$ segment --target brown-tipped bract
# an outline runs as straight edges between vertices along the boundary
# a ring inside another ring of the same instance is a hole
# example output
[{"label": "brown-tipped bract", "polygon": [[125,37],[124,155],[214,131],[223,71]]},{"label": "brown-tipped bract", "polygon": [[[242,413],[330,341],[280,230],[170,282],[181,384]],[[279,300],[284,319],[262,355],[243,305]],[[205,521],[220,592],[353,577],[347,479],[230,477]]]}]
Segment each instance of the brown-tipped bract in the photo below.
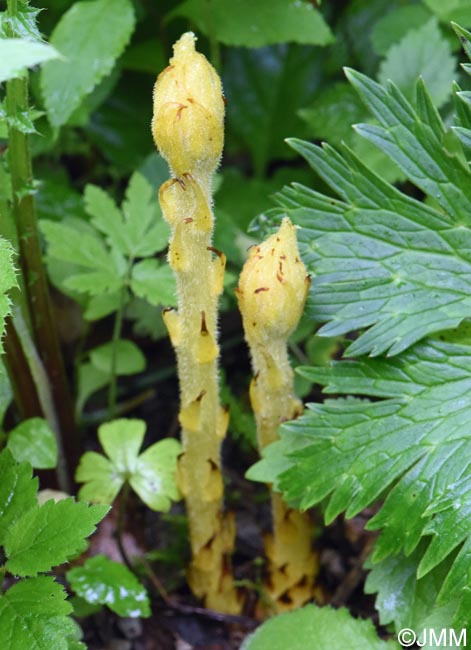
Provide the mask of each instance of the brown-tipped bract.
[{"label": "brown-tipped bract", "polygon": [[161,154],[167,160],[175,176],[182,176],[191,169],[196,176],[211,174],[217,166],[221,156],[223,144],[223,132],[224,104],[221,83],[217,73],[204,56],[195,50],[195,35],[189,32],[184,34],[174,46],[174,54],[168,67],[160,73],[154,88],[152,131],[155,143]]}]

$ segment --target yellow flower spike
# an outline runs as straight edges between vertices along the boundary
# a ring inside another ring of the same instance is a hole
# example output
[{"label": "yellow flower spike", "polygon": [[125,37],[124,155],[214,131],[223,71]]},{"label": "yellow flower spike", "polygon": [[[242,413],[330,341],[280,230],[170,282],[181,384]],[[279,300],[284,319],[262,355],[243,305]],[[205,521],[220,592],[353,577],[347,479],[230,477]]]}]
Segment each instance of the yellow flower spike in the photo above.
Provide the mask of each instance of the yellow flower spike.
[{"label": "yellow flower spike", "polygon": [[152,122],[152,131],[155,143],[161,154],[167,161],[178,178],[192,170],[207,176],[213,172],[218,164],[222,153],[223,141],[224,102],[220,80],[216,72],[204,56],[195,50],[196,36],[189,32],[184,34],[174,46],[174,55],[170,60],[170,65],[159,75],[154,90],[154,114]]},{"label": "yellow flower spike", "polygon": [[178,464],[178,482],[185,499],[188,514],[192,559],[188,574],[190,586],[196,596],[204,599],[206,605],[220,611],[236,614],[240,612],[241,603],[233,581],[230,564],[234,535],[228,537],[227,530],[232,528],[223,507],[223,483],[220,467],[220,449],[227,425],[227,417],[220,406],[217,365],[219,353],[217,341],[217,301],[223,285],[225,257],[211,246],[214,221],[211,203],[211,178],[220,158],[223,142],[224,104],[220,79],[204,56],[195,51],[195,35],[187,33],[174,45],[174,55],[168,68],[159,75],[154,91],[153,137],[159,150],[169,163],[173,178],[162,185],[159,194],[163,215],[172,230],[168,259],[177,279],[178,311],[166,311],[164,317],[177,357],[181,401],[179,417],[183,448]]},{"label": "yellow flower spike", "polygon": [[296,229],[288,218],[284,218],[279,230],[260,245],[252,247],[239,279],[238,294],[239,306],[244,319],[244,327],[250,334],[251,339],[262,342],[272,338],[287,338],[296,327],[302,314],[310,283],[306,269],[300,258],[296,238]]},{"label": "yellow flower spike", "polygon": [[[254,374],[250,389],[251,404],[256,418],[258,441],[260,450],[278,438],[278,428],[280,424],[301,414],[303,406],[294,393],[293,374],[289,361],[287,345],[288,338],[297,326],[303,311],[310,281],[299,255],[296,238],[296,229],[286,217],[279,230],[260,245],[252,247],[240,277],[237,293],[246,339],[250,349]],[[265,537],[265,546],[268,563],[267,593],[272,599],[275,611],[280,612],[300,606],[312,598],[315,593],[313,582],[319,567],[318,559],[311,550],[312,524],[308,515],[294,511],[284,503],[280,494],[271,493],[273,532]]]}]

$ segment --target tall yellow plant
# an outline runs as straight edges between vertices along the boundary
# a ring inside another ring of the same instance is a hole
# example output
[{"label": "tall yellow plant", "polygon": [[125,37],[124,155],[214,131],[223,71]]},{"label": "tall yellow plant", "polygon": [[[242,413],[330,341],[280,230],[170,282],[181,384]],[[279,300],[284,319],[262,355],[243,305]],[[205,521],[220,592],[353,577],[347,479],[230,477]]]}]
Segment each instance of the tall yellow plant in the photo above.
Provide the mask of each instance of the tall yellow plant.
[{"label": "tall yellow plant", "polygon": [[[260,245],[252,247],[240,277],[237,293],[246,339],[250,349],[254,374],[250,389],[250,398],[256,419],[258,440],[260,450],[277,439],[279,426],[282,422],[296,417],[302,413],[302,403],[294,396],[293,373],[289,362],[287,342],[289,337],[297,326],[303,311],[310,280],[298,253],[295,226],[285,217],[279,230]],[[268,577],[266,588],[274,604],[275,611],[284,611],[300,606],[312,598],[314,591],[313,581],[318,569],[318,559],[311,549],[313,529],[309,516],[292,509],[285,504],[280,494],[272,492],[272,533],[265,538],[265,546],[268,562]]]},{"label": "tall yellow plant", "polygon": [[240,603],[233,581],[230,562],[235,533],[233,520],[223,513],[223,483],[220,467],[220,449],[228,424],[228,413],[220,406],[218,382],[217,304],[223,285],[225,256],[212,248],[213,222],[211,181],[222,152],[224,133],[224,102],[220,79],[205,57],[195,50],[195,35],[186,32],[174,46],[174,55],[169,65],[158,77],[154,91],[153,137],[161,154],[168,162],[172,178],[160,187],[159,197],[164,217],[172,230],[168,258],[176,276],[179,310],[165,310],[164,317],[177,357],[181,404],[179,418],[182,430],[183,451],[178,464],[179,485],[186,501],[190,529],[192,560],[189,572],[189,583],[196,596],[204,599],[206,606],[222,611],[236,613],[240,610]]}]

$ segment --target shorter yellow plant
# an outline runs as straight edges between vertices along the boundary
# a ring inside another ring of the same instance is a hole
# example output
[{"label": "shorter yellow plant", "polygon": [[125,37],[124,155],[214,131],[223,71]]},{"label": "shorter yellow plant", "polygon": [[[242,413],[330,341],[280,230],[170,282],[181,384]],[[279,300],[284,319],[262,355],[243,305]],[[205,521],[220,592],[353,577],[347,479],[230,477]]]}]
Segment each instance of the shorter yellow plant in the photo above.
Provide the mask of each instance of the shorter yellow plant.
[{"label": "shorter yellow plant", "polygon": [[[246,339],[250,349],[254,374],[250,389],[251,402],[256,418],[259,450],[278,439],[278,428],[281,423],[299,416],[303,406],[294,393],[293,374],[288,355],[287,340],[297,326],[303,311],[310,283],[305,267],[299,256],[295,226],[285,217],[279,230],[260,245],[252,247],[240,277],[237,293]],[[312,524],[308,515],[289,508],[278,493],[272,493],[272,533],[265,537],[265,547],[268,560],[268,577],[266,588],[277,612],[289,610],[302,605],[312,598],[314,579],[318,570],[318,559],[312,551]]]}]

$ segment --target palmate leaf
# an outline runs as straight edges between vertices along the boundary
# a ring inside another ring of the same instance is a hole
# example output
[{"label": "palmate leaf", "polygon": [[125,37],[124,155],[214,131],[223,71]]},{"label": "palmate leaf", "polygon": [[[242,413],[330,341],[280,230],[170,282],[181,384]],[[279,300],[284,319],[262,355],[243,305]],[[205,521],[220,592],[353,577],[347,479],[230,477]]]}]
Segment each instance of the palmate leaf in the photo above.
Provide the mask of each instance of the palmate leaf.
[{"label": "palmate leaf", "polygon": [[471,301],[469,274],[471,267],[471,172],[460,158],[451,156],[441,143],[446,131],[421,82],[418,87],[421,118],[393,85],[387,90],[365,77],[352,72],[351,77],[362,87],[379,121],[393,126],[367,126],[361,131],[381,140],[382,147],[416,185],[436,199],[441,205],[440,211],[407,196],[375,175],[345,146],[341,154],[326,145],[322,148],[299,140],[290,141],[291,145],[304,156],[315,170],[342,198],[337,200],[299,186],[284,189],[278,197],[281,206],[301,228],[299,235],[301,252],[308,267],[314,275],[307,313],[318,322],[328,321],[318,334],[332,336],[370,326],[348,349],[349,354],[397,354],[431,332],[456,326],[470,313]]},{"label": "palmate leaf", "polygon": [[180,498],[176,482],[176,468],[177,458],[180,452],[180,444],[177,440],[168,438],[155,443],[139,454],[144,438],[146,426],[143,420],[123,418],[101,425],[98,431],[98,437],[107,457],[95,452],[88,452],[83,455],[76,473],[76,481],[85,483],[80,490],[80,498],[99,503],[112,503],[122,486],[127,482],[147,506],[154,510],[167,512],[172,501]]},{"label": "palmate leaf", "polygon": [[345,510],[347,518],[353,516],[380,497],[385,498],[384,505],[368,524],[368,529],[381,529],[372,558],[374,562],[415,553],[415,572],[421,578],[455,556],[436,601],[442,605],[457,601],[467,587],[471,561],[471,481],[469,477],[471,466],[471,347],[429,340],[394,358],[336,362],[329,368],[305,368],[302,372],[307,378],[326,386],[326,392],[341,394],[353,392],[357,395],[384,398],[374,402],[357,399],[328,400],[323,404],[310,404],[304,416],[281,427],[281,441],[267,448],[265,458],[250,470],[249,477],[273,483],[289,499],[305,508],[325,500],[325,516],[328,523]]}]

